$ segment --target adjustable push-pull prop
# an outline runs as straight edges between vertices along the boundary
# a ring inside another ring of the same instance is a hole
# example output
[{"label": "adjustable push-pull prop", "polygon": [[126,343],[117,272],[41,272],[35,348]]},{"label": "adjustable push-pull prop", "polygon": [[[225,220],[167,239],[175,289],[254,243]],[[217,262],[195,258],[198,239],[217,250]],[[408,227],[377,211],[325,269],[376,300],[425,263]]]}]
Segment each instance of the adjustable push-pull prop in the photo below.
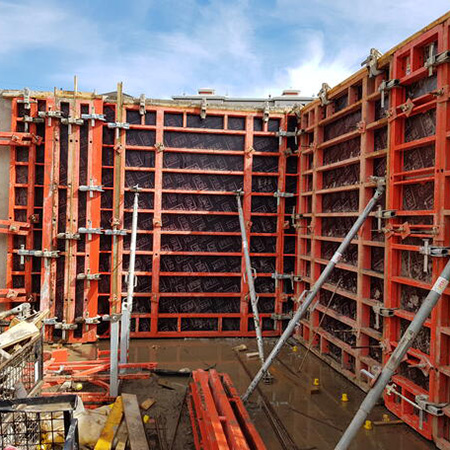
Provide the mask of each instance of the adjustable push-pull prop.
[{"label": "adjustable push-pull prop", "polygon": [[323,271],[311,290],[306,297],[303,303],[299,307],[272,351],[242,397],[243,401],[246,401],[264,376],[282,348],[291,335],[298,323],[303,317],[319,291],[330,275],[336,265],[341,259],[343,254],[375,206],[377,202],[383,194],[385,189],[385,178],[372,178],[378,184],[374,195],[368,203],[362,213],[358,218]]}]

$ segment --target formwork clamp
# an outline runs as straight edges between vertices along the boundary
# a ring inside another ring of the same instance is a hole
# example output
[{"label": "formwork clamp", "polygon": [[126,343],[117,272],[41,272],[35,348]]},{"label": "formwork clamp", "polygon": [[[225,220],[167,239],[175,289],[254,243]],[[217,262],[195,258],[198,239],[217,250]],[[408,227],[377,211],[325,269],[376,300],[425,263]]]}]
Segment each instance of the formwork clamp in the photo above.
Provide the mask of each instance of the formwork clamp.
[{"label": "formwork clamp", "polygon": [[48,111],[39,111],[38,114],[39,117],[44,119],[47,118],[47,122],[48,126],[51,126],[51,123],[52,119],[57,119],[59,120],[63,118],[63,114],[62,111],[56,110],[50,110]]},{"label": "formwork clamp", "polygon": [[415,396],[415,401],[419,407],[422,411],[437,417],[444,415],[444,409],[449,403],[435,403],[429,401],[429,396],[425,394],[420,394]]},{"label": "formwork clamp", "polygon": [[127,130],[130,129],[130,124],[126,122],[108,122],[107,125],[108,128],[113,129],[123,129]]},{"label": "formwork clamp", "polygon": [[274,192],[273,196],[277,198],[277,206],[279,206],[281,197],[282,198],[291,198],[295,196],[295,194],[294,193],[284,192],[277,190],[278,191]]},{"label": "formwork clamp", "polygon": [[385,104],[385,93],[395,88],[401,87],[400,80],[398,79],[393,79],[391,80],[383,80],[380,84],[378,90],[381,94],[381,108],[384,108]]},{"label": "formwork clamp", "polygon": [[393,317],[397,308],[389,308],[385,307],[382,303],[378,303],[372,306],[372,308],[375,314],[375,328],[379,330],[380,326],[379,317]]},{"label": "formwork clamp", "polygon": [[439,54],[435,54],[434,52],[435,46],[433,42],[430,47],[429,55],[427,59],[424,64],[424,67],[428,69],[428,75],[432,77],[434,67],[444,63],[450,62],[450,50],[445,51]]},{"label": "formwork clamp", "polygon": [[100,280],[101,274],[99,273],[95,274],[87,273],[78,273],[76,277],[77,280],[96,281]]},{"label": "formwork clamp", "polygon": [[80,126],[84,124],[84,120],[82,118],[78,118],[70,116],[68,117],[61,118],[61,124],[69,126],[68,127],[68,131],[69,135],[72,134],[72,127],[75,126]]},{"label": "formwork clamp", "polygon": [[88,114],[81,114],[81,119],[86,120],[90,120],[91,122],[91,126],[95,126],[95,121],[102,121],[102,122],[106,121],[106,117],[105,114],[97,114],[93,112],[94,113]]},{"label": "formwork clamp", "polygon": [[328,84],[329,83],[322,83],[322,86],[319,92],[318,93],[318,97],[320,101],[321,105],[321,106],[325,106],[331,103],[331,100],[329,100],[328,95],[328,93],[331,88]]},{"label": "formwork clamp", "polygon": [[284,314],[280,314],[274,313],[270,316],[272,320],[276,321],[291,320],[293,316],[293,314],[291,311],[290,313]]},{"label": "formwork clamp", "polygon": [[271,274],[271,278],[275,280],[275,289],[277,288],[279,279],[280,280],[290,280],[291,284],[292,290],[294,290],[294,283],[296,282],[300,282],[302,277],[294,275],[293,273],[289,274],[283,274],[276,272]]},{"label": "formwork clamp", "polygon": [[146,99],[145,94],[141,94],[139,98],[139,112],[141,116],[145,115],[146,113]]},{"label": "formwork clamp", "polygon": [[206,98],[202,98],[201,104],[200,117],[203,121],[206,118],[207,114],[207,103]]},{"label": "formwork clamp", "polygon": [[23,243],[20,248],[17,252],[17,253],[20,257],[20,263],[22,266],[25,262],[25,258],[26,256],[30,257],[53,258],[58,258],[59,256],[59,250],[52,251],[46,250],[29,250],[25,249],[25,245]]},{"label": "formwork clamp", "polygon": [[103,186],[101,185],[94,185],[92,178],[89,185],[83,185],[79,186],[79,190],[82,192],[89,192],[89,193],[90,198],[94,198],[93,197],[94,192],[100,192],[100,193],[104,192]]},{"label": "formwork clamp", "polygon": [[71,233],[67,232],[65,233],[60,233],[56,235],[57,239],[74,240],[80,240],[80,234],[76,233]]},{"label": "formwork clamp", "polygon": [[375,48],[371,48],[370,52],[367,58],[361,63],[361,67],[365,66],[368,70],[369,74],[369,78],[373,78],[377,76],[382,74],[384,71],[378,68],[378,61],[382,54],[380,51]]},{"label": "formwork clamp", "polygon": [[76,323],[66,323],[65,321],[59,322],[57,317],[52,317],[54,318],[48,318],[43,320],[43,324],[46,326],[53,326],[55,330],[56,329],[62,330],[62,339],[64,342],[67,338],[67,332],[71,330],[74,330],[78,328],[78,324]]},{"label": "formwork clamp", "polygon": [[392,218],[396,217],[396,210],[383,210],[381,205],[378,205],[377,210],[375,213],[375,217],[377,218],[378,232],[382,232],[382,220],[392,219]]},{"label": "formwork clamp", "polygon": [[96,234],[97,235],[101,235],[103,234],[103,230],[100,228],[90,228],[82,227],[78,229],[78,233],[81,234],[87,234],[89,240],[92,240],[92,235]]},{"label": "formwork clamp", "polygon": [[450,247],[447,247],[430,245],[430,239],[423,239],[424,245],[419,248],[419,253],[424,255],[423,266],[423,271],[428,274],[428,265],[429,257],[445,257],[449,256],[450,252]]},{"label": "formwork clamp", "polygon": [[127,230],[111,229],[107,229],[102,232],[106,235],[114,235],[118,236],[120,235],[124,236],[127,235]]},{"label": "formwork clamp", "polygon": [[37,100],[32,100],[30,97],[30,89],[28,88],[24,88],[23,93],[22,92],[23,99],[18,99],[17,102],[24,105],[24,109],[30,110],[31,108],[31,103],[37,103]]},{"label": "formwork clamp", "polygon": [[24,115],[23,118],[23,122],[25,122],[25,124],[34,123],[42,123],[44,122],[44,118],[38,116],[34,117],[28,115]]},{"label": "formwork clamp", "polygon": [[281,146],[283,138],[287,138],[292,137],[295,139],[295,144],[297,144],[297,137],[304,131],[302,130],[298,130],[296,127],[294,131],[290,131],[282,130],[280,127],[279,131],[276,132],[276,136],[279,137],[279,145]]}]

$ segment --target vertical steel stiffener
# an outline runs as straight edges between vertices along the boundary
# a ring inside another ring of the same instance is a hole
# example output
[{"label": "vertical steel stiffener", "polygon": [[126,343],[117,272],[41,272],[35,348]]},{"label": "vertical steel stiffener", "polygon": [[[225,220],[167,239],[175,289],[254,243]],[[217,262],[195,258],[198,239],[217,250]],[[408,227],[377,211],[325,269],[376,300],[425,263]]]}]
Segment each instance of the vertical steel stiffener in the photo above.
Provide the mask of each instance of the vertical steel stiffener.
[{"label": "vertical steel stiffener", "polygon": [[305,300],[298,309],[265,362],[251,383],[242,398],[246,402],[254,390],[270,367],[272,363],[294,330],[296,325],[302,318],[323,285],[330,275],[336,265],[341,259],[343,254],[373,209],[377,202],[383,194],[385,189],[385,182],[384,178],[378,178],[376,191],[373,196],[344,239],[307,296]]},{"label": "vertical steel stiffener", "polygon": [[128,355],[130,336],[130,322],[133,305],[133,301],[135,282],[135,271],[136,249],[136,239],[137,233],[138,213],[139,187],[135,186],[133,209],[132,224],[130,250],[130,254],[127,285],[127,296],[124,302],[122,302],[122,315],[120,341],[120,363],[125,364],[128,359]]},{"label": "vertical steel stiffener", "polygon": [[258,301],[255,289],[248,242],[241,200],[242,191],[238,191],[236,196],[237,198],[239,217],[239,221],[241,230],[242,240],[245,262],[246,267],[247,281],[252,308],[256,334],[258,350],[259,356],[262,364],[264,364],[264,350],[262,333],[257,303]]},{"label": "vertical steel stiffener", "polygon": [[368,393],[355,416],[335,448],[335,450],[343,450],[347,449],[359,431],[362,425],[386,387],[393,374],[398,367],[416,338],[424,323],[437,303],[448,284],[450,279],[450,259],[442,272],[435,282],[432,288],[416,314],[414,320],[411,322],[375,383],[371,390]]}]

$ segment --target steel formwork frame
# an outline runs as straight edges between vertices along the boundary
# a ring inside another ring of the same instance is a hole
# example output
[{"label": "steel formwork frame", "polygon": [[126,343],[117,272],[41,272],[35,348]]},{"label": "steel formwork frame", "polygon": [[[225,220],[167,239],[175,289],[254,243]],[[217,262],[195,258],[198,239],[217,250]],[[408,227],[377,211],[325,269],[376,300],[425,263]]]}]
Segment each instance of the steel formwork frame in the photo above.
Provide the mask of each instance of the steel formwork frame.
[{"label": "steel formwork frame", "polygon": [[[303,109],[300,121],[302,132],[300,143],[300,196],[297,226],[299,241],[299,253],[297,273],[303,280],[298,287],[298,294],[312,286],[354,222],[372,196],[376,186],[370,176],[385,176],[385,166],[387,153],[387,142],[375,143],[375,135],[387,132],[387,118],[379,116],[377,109],[381,99],[378,91],[383,75],[371,80],[363,72],[338,87],[328,98],[328,104],[313,103]],[[380,358],[376,359],[369,345],[379,345],[382,336],[371,317],[372,306],[381,298],[375,295],[373,285],[378,286],[379,293],[383,292],[383,280],[384,236],[377,228],[377,222],[372,213],[337,266],[335,273],[325,285],[319,296],[317,307],[306,319],[302,320],[298,335],[308,345],[313,340],[312,350],[326,359],[331,365],[364,388],[367,382],[359,375],[361,369],[367,369],[381,362]],[[336,296],[331,300],[333,291]],[[384,198],[380,203],[384,207]]]},{"label": "steel formwork frame", "polygon": [[[251,258],[255,260],[264,336],[278,336],[292,306],[289,296],[293,293],[296,234],[291,225],[291,216],[296,200],[298,165],[293,134],[296,124],[295,117],[283,110],[271,111],[269,118],[259,109],[231,109],[208,107],[206,119],[200,119],[201,108],[172,103],[147,102],[144,106],[124,95],[119,83],[116,96],[108,98],[84,93],[57,90],[53,93],[33,93],[30,98],[12,93],[12,133],[0,136],[2,145],[11,145],[10,219],[4,223],[18,235],[9,237],[8,257],[10,261],[5,294],[31,296],[41,308],[50,310],[51,320],[46,328],[46,339],[63,339],[72,342],[91,342],[109,333],[109,326],[100,316],[120,312],[120,304],[125,295],[129,247],[131,208],[129,197],[134,184],[141,187],[138,229],[136,307],[132,314],[131,337],[234,336],[254,336],[252,316],[244,274],[243,253],[235,206],[235,190],[244,188],[243,208],[251,245]],[[42,254],[24,257],[25,265],[20,265],[21,244],[24,250]],[[17,189],[26,189],[27,195],[16,199]],[[21,150],[24,161],[16,161],[17,149]],[[289,128],[292,137],[278,136]],[[28,172],[18,179],[16,172],[24,171],[25,166]],[[181,288],[172,284],[173,278],[181,282]],[[30,100],[30,109],[19,106]],[[196,287],[186,282],[195,279]]]},{"label": "steel formwork frame", "polygon": [[[446,14],[378,59],[375,74],[362,70],[326,93],[322,102],[318,100],[306,106],[301,112],[299,199],[297,222],[299,249],[297,274],[303,278],[296,294],[315,283],[324,263],[323,251],[341,241],[339,226],[328,221],[337,219],[348,229],[346,219],[359,213],[371,191],[369,175],[387,175],[387,192],[382,207],[363,228],[355,242],[355,247],[338,266],[340,273],[322,292],[319,305],[299,326],[297,335],[301,342],[312,345],[312,351],[366,391],[370,385],[360,370],[377,371],[377,366],[385,364],[427,293],[446,263],[446,259],[423,254],[432,245],[438,251],[449,244],[448,195],[449,181],[450,121],[449,98],[450,71],[448,60],[437,62],[432,56],[445,55],[450,49],[450,14]],[[424,395],[431,408],[423,412],[423,424],[420,419],[420,410],[392,392],[384,397],[387,407],[425,437],[432,440],[442,449],[450,448],[450,409],[444,406],[442,416],[430,415],[433,405],[448,405],[450,398],[450,318],[449,293],[447,289],[393,379],[397,391],[414,403],[417,395]],[[324,211],[325,195],[347,192],[343,211],[335,212],[340,206],[335,196],[333,212]],[[358,192],[359,205],[355,200],[349,209],[351,191]],[[334,300],[329,291],[337,291]],[[359,164],[359,171],[350,169]],[[390,82],[390,88],[382,89]]]}]

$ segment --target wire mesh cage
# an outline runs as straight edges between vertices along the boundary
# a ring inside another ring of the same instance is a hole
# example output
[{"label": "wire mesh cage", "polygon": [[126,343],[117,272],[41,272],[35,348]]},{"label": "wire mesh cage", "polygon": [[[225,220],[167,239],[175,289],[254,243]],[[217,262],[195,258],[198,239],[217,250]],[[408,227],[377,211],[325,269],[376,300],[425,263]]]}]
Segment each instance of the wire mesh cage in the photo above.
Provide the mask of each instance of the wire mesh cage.
[{"label": "wire mesh cage", "polygon": [[16,397],[18,392],[23,392],[25,390],[26,395],[30,395],[38,384],[43,378],[43,337],[41,329],[41,333],[33,338],[19,350],[15,352],[10,358],[0,363],[0,399],[11,399]]},{"label": "wire mesh cage", "polygon": [[34,450],[38,449],[53,450],[79,450],[79,445],[77,421],[73,416],[73,412],[76,406],[77,395],[62,395],[55,397],[33,397],[21,399],[0,401],[0,448],[3,449],[12,446],[19,450]]}]

